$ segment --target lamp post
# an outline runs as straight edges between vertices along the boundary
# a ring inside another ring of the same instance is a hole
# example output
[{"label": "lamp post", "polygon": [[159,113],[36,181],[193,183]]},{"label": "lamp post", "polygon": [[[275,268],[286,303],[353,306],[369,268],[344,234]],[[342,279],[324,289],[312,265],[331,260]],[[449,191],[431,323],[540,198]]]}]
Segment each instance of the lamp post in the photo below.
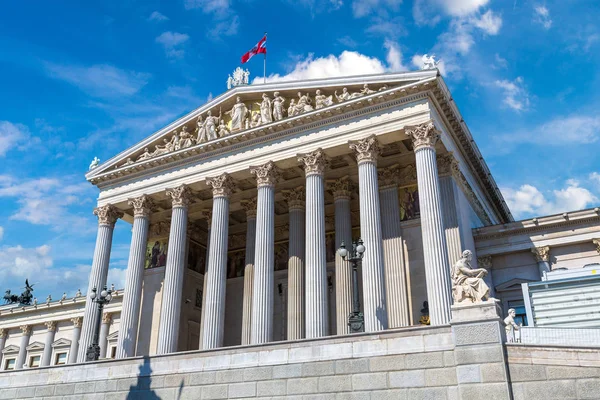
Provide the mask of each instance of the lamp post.
[{"label": "lamp post", "polygon": [[358,262],[362,260],[365,250],[362,239],[359,238],[358,240],[353,242],[351,253],[347,250],[343,241],[341,243],[338,253],[343,259],[352,262],[353,298],[353,309],[348,318],[348,325],[352,333],[364,332],[364,317],[360,310],[360,302],[358,290],[358,274],[357,270]]},{"label": "lamp post", "polygon": [[98,296],[97,292],[97,288],[93,288],[90,296],[91,301],[97,304],[98,308],[96,319],[94,326],[94,333],[93,337],[92,342],[88,348],[86,354],[86,361],[98,361],[100,353],[99,338],[99,333],[103,311],[104,305],[109,303],[112,298],[112,291],[108,290],[105,285],[103,289]]}]

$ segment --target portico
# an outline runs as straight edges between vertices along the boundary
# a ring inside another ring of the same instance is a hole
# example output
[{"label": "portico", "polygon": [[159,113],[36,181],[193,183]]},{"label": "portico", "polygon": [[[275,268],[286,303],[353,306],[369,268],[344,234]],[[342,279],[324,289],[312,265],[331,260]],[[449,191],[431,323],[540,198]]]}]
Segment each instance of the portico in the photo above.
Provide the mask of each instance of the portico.
[{"label": "portico", "polygon": [[[468,158],[479,152],[460,122],[460,116],[449,101],[443,80],[432,71],[236,87],[87,174],[88,179],[100,188],[98,215],[109,215],[134,223],[117,354],[120,358],[147,353],[163,354],[195,348],[212,349],[235,344],[259,344],[288,339],[313,338],[348,333],[345,323],[351,306],[350,266],[334,253],[341,242],[362,236],[366,249],[361,269],[361,293],[366,333],[418,324],[422,303],[428,300],[431,325],[449,324],[451,293],[449,253],[457,253],[449,248],[446,214],[467,215],[455,223],[460,234],[468,235],[471,228],[512,219],[498,192],[486,188],[495,186],[481,158]],[[262,96],[261,110],[249,110],[246,125],[236,129],[230,122],[220,122],[226,129],[215,140],[170,148],[159,143],[180,143],[197,126],[198,136],[203,132],[202,115],[212,109],[240,109],[241,104]],[[300,91],[298,103],[305,105],[281,120],[251,125],[275,90],[285,99]],[[99,240],[94,257],[94,285],[106,276],[110,252],[109,223],[99,217]],[[440,187],[440,167],[452,158],[451,179],[456,189],[454,209],[442,206],[447,201]],[[92,318],[84,317],[79,354],[85,354]],[[334,103],[328,95],[344,87],[351,96]],[[320,89],[313,108],[310,95]],[[206,211],[213,211],[207,225]],[[138,347],[138,340],[149,344]],[[150,332],[139,327],[151,326]]]}]

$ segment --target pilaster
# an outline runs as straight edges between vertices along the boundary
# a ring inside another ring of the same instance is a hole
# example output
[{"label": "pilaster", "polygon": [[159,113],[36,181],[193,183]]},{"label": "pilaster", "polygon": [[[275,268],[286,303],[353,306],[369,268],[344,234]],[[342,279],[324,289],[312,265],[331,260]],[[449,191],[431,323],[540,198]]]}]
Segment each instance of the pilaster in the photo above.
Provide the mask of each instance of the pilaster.
[{"label": "pilaster", "polygon": [[541,247],[532,247],[531,250],[535,257],[540,275],[540,278],[544,278],[546,273],[551,272],[550,257],[550,246],[543,246]]}]

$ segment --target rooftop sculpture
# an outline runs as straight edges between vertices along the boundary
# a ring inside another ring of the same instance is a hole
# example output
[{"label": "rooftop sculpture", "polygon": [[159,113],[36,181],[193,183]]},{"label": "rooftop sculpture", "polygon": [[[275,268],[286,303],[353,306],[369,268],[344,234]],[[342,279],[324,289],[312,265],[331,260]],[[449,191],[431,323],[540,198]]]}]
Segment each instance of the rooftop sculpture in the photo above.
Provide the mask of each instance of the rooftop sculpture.
[{"label": "rooftop sculpture", "polygon": [[13,304],[30,305],[33,298],[33,285],[29,285],[27,278],[26,280],[24,290],[19,296],[12,294],[10,289],[5,291],[4,299],[6,304]]}]

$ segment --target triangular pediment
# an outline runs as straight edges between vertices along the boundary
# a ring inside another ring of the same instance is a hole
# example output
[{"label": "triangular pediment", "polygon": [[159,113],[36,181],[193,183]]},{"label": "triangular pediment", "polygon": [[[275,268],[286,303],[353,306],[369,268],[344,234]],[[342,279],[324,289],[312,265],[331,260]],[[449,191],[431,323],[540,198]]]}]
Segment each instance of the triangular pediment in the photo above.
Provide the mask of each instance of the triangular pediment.
[{"label": "triangular pediment", "polygon": [[61,338],[52,343],[52,345],[51,345],[53,348],[58,347],[66,347],[71,345],[71,340],[65,338]]},{"label": "triangular pediment", "polygon": [[241,143],[255,138],[277,133],[345,113],[405,96],[422,89],[421,85],[427,84],[438,77],[437,69],[411,72],[270,83],[234,87],[195,110],[166,126],[144,140],[91,170],[85,177],[94,184],[113,179],[189,157]]},{"label": "triangular pediment", "polygon": [[2,351],[2,354],[18,353],[20,348],[18,347],[20,346],[12,345],[8,345],[10,346],[6,346]]},{"label": "triangular pediment", "polygon": [[118,338],[119,331],[116,331],[107,336],[107,340],[117,340]]},{"label": "triangular pediment", "polygon": [[504,291],[515,290],[521,290],[521,285],[522,283],[526,283],[533,282],[533,280],[526,279],[520,278],[515,278],[508,281],[498,285],[495,288],[495,290],[500,292]]},{"label": "triangular pediment", "polygon": [[30,351],[43,350],[45,346],[44,343],[38,342],[33,342],[26,347],[26,350]]}]

